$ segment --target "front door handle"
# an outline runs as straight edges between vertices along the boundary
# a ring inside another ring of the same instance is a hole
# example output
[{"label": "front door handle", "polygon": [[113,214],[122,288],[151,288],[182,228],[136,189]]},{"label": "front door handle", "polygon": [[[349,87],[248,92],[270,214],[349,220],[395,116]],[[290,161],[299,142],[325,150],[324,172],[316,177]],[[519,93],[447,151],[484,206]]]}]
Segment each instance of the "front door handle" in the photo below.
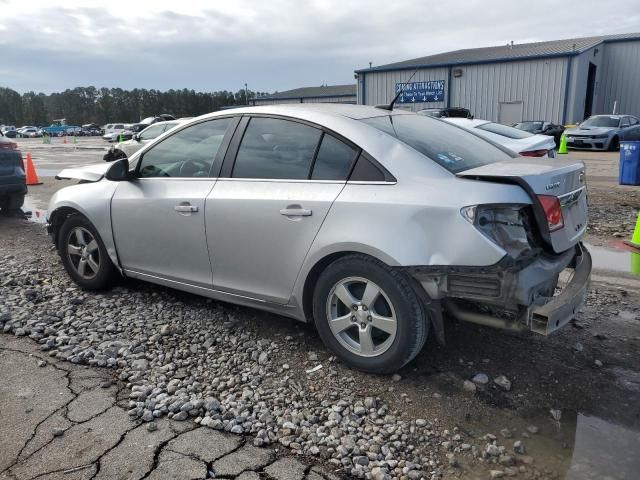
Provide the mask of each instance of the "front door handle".
[{"label": "front door handle", "polygon": [[312,210],[308,209],[300,208],[286,208],[280,210],[280,214],[286,216],[290,217],[299,216],[311,216],[312,214]]},{"label": "front door handle", "polygon": [[176,212],[183,213],[193,213],[198,212],[199,208],[197,206],[193,206],[188,203],[182,203],[180,204],[175,206],[174,209]]}]

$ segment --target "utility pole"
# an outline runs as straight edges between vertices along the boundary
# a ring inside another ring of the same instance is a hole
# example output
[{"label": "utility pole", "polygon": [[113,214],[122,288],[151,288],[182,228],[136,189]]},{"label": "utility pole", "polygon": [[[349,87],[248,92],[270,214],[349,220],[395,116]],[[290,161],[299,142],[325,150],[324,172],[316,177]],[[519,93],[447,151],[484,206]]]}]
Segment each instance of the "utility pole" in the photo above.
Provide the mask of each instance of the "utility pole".
[{"label": "utility pole", "polygon": [[245,88],[245,93],[246,101],[246,105],[249,105],[248,88],[248,87],[247,83],[244,84]]}]

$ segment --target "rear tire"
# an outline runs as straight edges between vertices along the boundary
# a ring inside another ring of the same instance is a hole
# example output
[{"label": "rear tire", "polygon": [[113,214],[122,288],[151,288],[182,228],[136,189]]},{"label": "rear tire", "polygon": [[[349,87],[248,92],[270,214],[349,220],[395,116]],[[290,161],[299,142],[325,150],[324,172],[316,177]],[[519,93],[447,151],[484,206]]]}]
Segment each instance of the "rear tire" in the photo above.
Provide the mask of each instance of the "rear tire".
[{"label": "rear tire", "polygon": [[427,338],[429,326],[422,303],[411,285],[411,279],[406,273],[393,269],[371,257],[356,254],[343,257],[330,264],[321,274],[314,289],[313,308],[315,324],[324,343],[346,363],[360,370],[382,374],[396,371],[408,363],[420,352]]},{"label": "rear tire", "polygon": [[117,272],[98,233],[91,223],[84,217],[80,215],[72,215],[66,219],[60,228],[58,239],[58,251],[65,269],[74,282],[84,289],[89,290],[102,290],[112,286],[116,278]]}]

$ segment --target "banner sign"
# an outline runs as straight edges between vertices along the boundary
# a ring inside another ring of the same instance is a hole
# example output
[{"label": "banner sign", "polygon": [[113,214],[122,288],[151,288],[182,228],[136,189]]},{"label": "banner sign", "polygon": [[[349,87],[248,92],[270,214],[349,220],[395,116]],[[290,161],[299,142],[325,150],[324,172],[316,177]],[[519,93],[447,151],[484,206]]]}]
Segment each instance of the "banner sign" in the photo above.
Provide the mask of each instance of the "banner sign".
[{"label": "banner sign", "polygon": [[427,102],[440,102],[444,100],[445,80],[438,80],[434,81],[419,82],[403,83],[396,83],[396,95],[399,91],[403,91],[397,101],[399,103],[414,103],[418,102],[422,103]]}]

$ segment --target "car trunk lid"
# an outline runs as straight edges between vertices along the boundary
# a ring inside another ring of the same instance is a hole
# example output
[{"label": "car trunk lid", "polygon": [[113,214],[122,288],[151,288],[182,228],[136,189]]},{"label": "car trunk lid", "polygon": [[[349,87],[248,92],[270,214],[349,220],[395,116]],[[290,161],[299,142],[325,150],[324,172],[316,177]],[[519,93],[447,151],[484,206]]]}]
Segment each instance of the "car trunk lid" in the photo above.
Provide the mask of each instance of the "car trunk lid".
[{"label": "car trunk lid", "polygon": [[[517,157],[513,159],[493,163],[458,173],[459,177],[506,183],[514,183],[520,185],[531,197],[536,221],[543,239],[556,254],[566,251],[578,242],[586,230],[588,213],[585,180],[585,165],[581,162],[554,159]],[[559,228],[551,229],[540,196],[557,198],[562,214],[563,225]]]}]

